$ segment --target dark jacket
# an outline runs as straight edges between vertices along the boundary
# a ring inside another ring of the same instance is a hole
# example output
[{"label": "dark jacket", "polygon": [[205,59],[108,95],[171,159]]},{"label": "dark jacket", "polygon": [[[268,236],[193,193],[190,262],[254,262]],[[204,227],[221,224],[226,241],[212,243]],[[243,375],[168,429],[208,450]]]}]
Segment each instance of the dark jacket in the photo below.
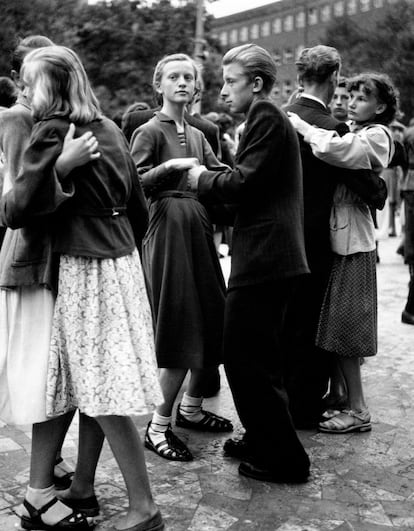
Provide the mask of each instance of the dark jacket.
[{"label": "dark jacket", "polygon": [[[69,126],[69,120],[62,118],[53,118],[38,123],[34,126],[29,146],[24,156],[23,167],[12,188],[0,201],[0,221],[11,228],[38,225],[40,236],[48,233],[52,235],[52,248],[55,253],[85,256],[97,258],[114,258],[131,253],[135,247],[140,245],[147,226],[148,212],[133,160],[130,155],[127,143],[119,128],[111,121],[104,118],[76,128],[76,137],[87,131],[92,131],[99,143],[100,158],[73,170],[63,182],[59,181],[54,170],[55,162],[62,150],[63,141]],[[45,262],[45,267],[48,260],[47,248],[35,247],[30,240],[32,232],[28,232],[29,238],[14,258],[14,267],[30,262]]]},{"label": "dark jacket", "polygon": [[[368,205],[377,208],[383,208],[387,194],[385,182],[374,172],[367,170],[351,170],[330,166],[313,155],[310,145],[299,134],[303,171],[304,213],[306,254],[311,271],[328,270],[332,257],[329,230],[329,221],[332,204],[333,194],[337,184],[341,181],[362,198]],[[349,129],[346,124],[335,119],[324,105],[314,100],[302,96],[293,104],[284,108],[285,112],[292,111],[310,124],[329,130],[337,130],[340,135],[345,134]]]},{"label": "dark jacket", "polygon": [[[213,123],[197,114],[192,115],[188,113],[185,113],[185,120],[192,126],[203,132],[213,151],[216,156],[220,156],[219,128]],[[133,134],[136,130],[139,127],[150,120],[158,109],[150,109],[152,110],[136,111],[127,114],[123,117],[122,124],[122,130],[128,141],[133,145]]]},{"label": "dark jacket", "polygon": [[304,248],[303,219],[302,178],[299,144],[296,133],[285,115],[269,101],[261,100],[253,103],[247,116],[246,125],[235,157],[234,168],[219,172],[203,172],[200,176],[198,188],[200,199],[204,202],[236,204],[237,208],[233,234],[232,267],[229,282],[229,288],[261,284],[283,278],[301,275],[308,272]]}]

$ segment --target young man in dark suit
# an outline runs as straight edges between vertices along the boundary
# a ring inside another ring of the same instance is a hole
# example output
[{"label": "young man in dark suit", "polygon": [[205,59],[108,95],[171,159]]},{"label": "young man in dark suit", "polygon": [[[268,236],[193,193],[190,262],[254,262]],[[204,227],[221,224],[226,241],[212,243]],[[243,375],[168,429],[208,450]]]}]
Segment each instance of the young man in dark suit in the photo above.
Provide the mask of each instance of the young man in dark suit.
[{"label": "young man in dark suit", "polygon": [[[332,259],[329,232],[329,223],[333,194],[337,184],[341,181],[358,194],[367,204],[376,208],[383,208],[386,196],[386,187],[381,178],[368,170],[347,170],[331,166],[315,157],[309,145],[299,135],[303,172],[304,214],[304,225],[306,254],[311,274],[302,280],[302,284],[289,305],[287,319],[285,384],[289,397],[289,406],[296,427],[306,429],[316,428],[324,408],[323,398],[327,391],[333,356],[314,345],[319,316],[331,269]],[[346,123],[341,122],[332,116],[328,106],[336,88],[341,65],[341,59],[336,49],[328,46],[320,45],[303,50],[297,62],[298,80],[303,89],[299,99],[284,109],[285,113],[291,111],[315,126],[345,134],[349,129]]]},{"label": "young man in dark suit", "polygon": [[302,180],[299,145],[297,136],[286,116],[270,100],[269,94],[276,78],[276,66],[269,53],[258,45],[248,44],[231,49],[223,58],[223,85],[221,95],[232,111],[246,114],[246,123],[235,157],[234,168],[218,172],[207,171],[203,165],[189,170],[190,187],[197,192],[201,201],[213,204],[234,204],[236,212],[234,224],[232,261],[226,303],[224,341],[224,365],[238,414],[245,431],[244,439],[227,441],[224,448],[227,453],[242,460],[239,469],[240,474],[256,479],[275,482],[301,482],[307,480],[309,473],[309,459],[295,431],[288,409],[282,378],[282,339],[286,308],[298,277],[309,273],[304,250]]}]

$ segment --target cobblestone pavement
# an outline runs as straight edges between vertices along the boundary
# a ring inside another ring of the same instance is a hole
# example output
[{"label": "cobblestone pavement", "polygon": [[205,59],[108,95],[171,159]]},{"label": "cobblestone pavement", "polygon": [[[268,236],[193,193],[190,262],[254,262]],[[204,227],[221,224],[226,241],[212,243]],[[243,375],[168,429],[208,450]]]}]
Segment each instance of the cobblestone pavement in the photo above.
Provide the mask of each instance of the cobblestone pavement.
[{"label": "cobblestone pavement", "polygon": [[[408,269],[395,251],[398,244],[397,237],[380,243],[381,262],[378,267],[379,301],[379,354],[362,366],[367,399],[373,418],[373,431],[365,434],[329,435],[308,431],[299,434],[312,459],[312,475],[309,483],[299,486],[278,485],[246,479],[238,475],[236,461],[223,456],[222,445],[227,436],[207,434],[178,430],[195,454],[195,460],[188,464],[168,462],[147,451],[147,464],[155,498],[162,511],[169,531],[252,531],[367,531],[414,531],[414,326],[401,324],[401,313],[407,293]],[[23,429],[0,425],[0,531],[11,531],[19,528],[16,512],[23,496],[28,478],[30,427]],[[102,508],[97,529],[104,531],[125,506],[126,502],[122,479],[109,449],[105,446],[97,474],[97,492]],[[209,408],[234,420],[237,434],[240,428],[227,386],[224,381],[218,396],[206,402]],[[74,465],[76,455],[76,424],[68,434],[63,454]],[[135,420],[142,435],[149,416]],[[228,269],[230,259],[224,259],[223,266]]]}]

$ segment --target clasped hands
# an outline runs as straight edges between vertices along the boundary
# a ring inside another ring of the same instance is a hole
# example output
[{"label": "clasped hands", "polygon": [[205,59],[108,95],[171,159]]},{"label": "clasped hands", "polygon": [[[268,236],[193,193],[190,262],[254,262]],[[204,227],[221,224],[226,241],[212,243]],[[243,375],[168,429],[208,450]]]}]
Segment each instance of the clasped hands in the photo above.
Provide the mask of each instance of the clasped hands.
[{"label": "clasped hands", "polygon": [[186,158],[179,158],[171,159],[165,163],[168,169],[183,171],[187,170],[188,182],[189,189],[193,191],[197,191],[198,185],[198,180],[201,173],[207,169],[204,165],[200,165],[199,160],[194,157],[190,157]]},{"label": "clasped hands", "polygon": [[57,160],[55,166],[57,172],[60,178],[64,178],[71,171],[76,167],[82,166],[87,163],[100,157],[100,154],[98,150],[98,141],[91,131],[86,132],[78,138],[74,138],[75,130],[75,126],[72,122],[64,139],[62,151]]}]

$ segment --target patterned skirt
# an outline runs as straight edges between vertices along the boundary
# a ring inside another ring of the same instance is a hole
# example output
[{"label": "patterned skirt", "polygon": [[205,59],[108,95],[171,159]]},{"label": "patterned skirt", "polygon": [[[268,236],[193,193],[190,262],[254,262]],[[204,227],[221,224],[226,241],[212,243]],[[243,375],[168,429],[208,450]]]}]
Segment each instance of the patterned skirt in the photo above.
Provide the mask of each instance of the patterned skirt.
[{"label": "patterned skirt", "polygon": [[376,273],[376,251],[351,254],[353,255],[346,256],[335,255],[331,274],[322,306],[317,332],[316,345],[327,351],[333,352],[346,357],[366,357],[375,355],[377,351],[377,296]]},{"label": "patterned skirt", "polygon": [[148,413],[164,400],[158,380],[154,344],[152,319],[139,256],[136,249],[133,254],[115,259],[99,259],[62,255],[60,259],[58,296],[56,302],[49,359],[46,408],[48,416],[55,416],[76,408],[88,416],[111,415],[139,415]]}]

